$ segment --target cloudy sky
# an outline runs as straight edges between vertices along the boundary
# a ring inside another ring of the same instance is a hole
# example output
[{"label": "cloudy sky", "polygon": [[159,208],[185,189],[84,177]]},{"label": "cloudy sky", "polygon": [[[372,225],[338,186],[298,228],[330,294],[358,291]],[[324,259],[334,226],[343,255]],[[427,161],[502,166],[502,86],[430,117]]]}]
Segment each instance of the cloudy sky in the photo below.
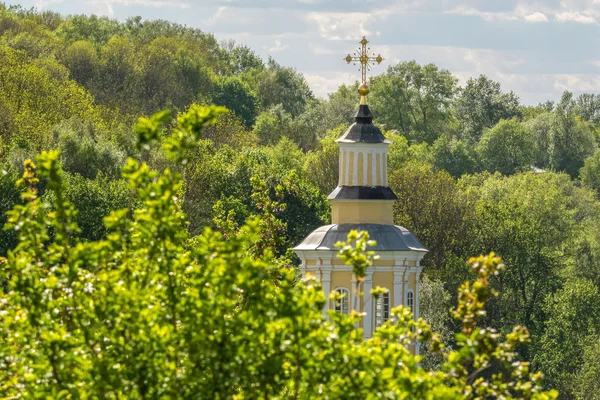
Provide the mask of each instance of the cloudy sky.
[{"label": "cloudy sky", "polygon": [[359,76],[355,67],[346,65],[342,58],[358,46],[358,40],[366,34],[374,52],[381,53],[385,60],[383,65],[375,68],[374,73],[382,72],[387,65],[413,59],[422,64],[432,62],[454,73],[462,83],[469,78],[483,73],[500,82],[505,90],[514,90],[527,105],[558,98],[564,89],[576,92],[600,92],[600,0],[328,0],[14,0],[6,3],[53,10],[69,14],[100,14],[123,20],[136,14],[148,19],[161,18],[192,26],[214,34],[219,39],[232,39],[249,46],[265,59],[270,55],[283,65],[292,66],[304,74],[315,94],[324,96],[342,83],[353,83]]}]

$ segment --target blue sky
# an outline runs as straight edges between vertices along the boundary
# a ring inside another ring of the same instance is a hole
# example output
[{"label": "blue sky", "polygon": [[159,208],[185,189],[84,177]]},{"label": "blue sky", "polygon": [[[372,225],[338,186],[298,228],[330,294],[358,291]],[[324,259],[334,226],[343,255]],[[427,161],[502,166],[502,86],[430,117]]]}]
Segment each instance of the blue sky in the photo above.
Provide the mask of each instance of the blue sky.
[{"label": "blue sky", "polygon": [[366,35],[374,52],[381,53],[386,60],[372,72],[381,73],[390,64],[413,59],[422,64],[432,62],[454,73],[463,84],[468,78],[483,73],[500,82],[505,90],[514,90],[525,104],[535,104],[547,100],[557,100],[565,89],[575,92],[600,92],[600,0],[359,0],[60,0],[8,0],[7,3],[53,10],[68,14],[100,14],[123,20],[136,14],[148,19],[160,18],[199,28],[212,33],[219,39],[232,39],[251,47],[265,59],[270,55],[283,65],[294,67],[304,74],[314,93],[322,97],[342,83],[353,83],[359,76],[356,68],[343,62],[343,56],[356,48],[361,37]]}]

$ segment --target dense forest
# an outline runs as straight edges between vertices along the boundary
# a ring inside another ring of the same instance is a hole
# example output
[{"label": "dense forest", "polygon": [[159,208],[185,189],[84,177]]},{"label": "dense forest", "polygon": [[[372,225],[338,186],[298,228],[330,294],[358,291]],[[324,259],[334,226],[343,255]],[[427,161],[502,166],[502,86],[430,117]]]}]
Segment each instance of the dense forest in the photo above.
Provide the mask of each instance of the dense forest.
[{"label": "dense forest", "polygon": [[[58,149],[66,189],[59,194],[81,211],[73,217],[79,229],[72,234],[81,242],[102,240],[109,231],[103,220],[112,210],[141,207],[121,169],[130,156],[161,172],[168,168],[184,177],[178,188],[189,237],[199,236],[207,225],[235,238],[246,219],[269,212],[266,222],[280,233],[271,238],[276,256],[291,257],[289,250],[313,229],[330,221],[327,196],[337,183],[338,151],[335,141],[351,123],[357,107],[356,86],[341,86],[325,100],[315,97],[301,74],[272,60],[262,60],[250,48],[231,42],[219,43],[211,34],[172,23],[131,18],[124,22],[92,16],[70,16],[0,5],[0,226],[6,224],[9,210],[22,203],[22,187],[14,184],[24,173],[24,162],[45,150]],[[499,84],[485,76],[474,77],[461,86],[450,71],[411,60],[390,66],[385,73],[370,78],[370,106],[391,144],[389,154],[390,185],[399,198],[394,208],[396,224],[409,228],[431,251],[424,260],[422,315],[441,335],[448,348],[457,347],[453,334],[462,328],[447,311],[455,305],[461,283],[475,279],[465,259],[494,251],[503,258],[507,271],[490,279],[491,287],[501,293],[489,301],[483,324],[507,335],[516,324],[528,328],[532,343],[519,346],[521,357],[545,375],[544,386],[559,389],[562,398],[593,399],[600,391],[600,131],[600,96],[565,92],[560,101],[531,106],[522,105],[516,93],[503,91]],[[168,157],[160,145],[182,146],[182,140],[168,142],[178,131],[176,121],[164,126],[162,139],[139,144],[139,119],[168,108],[174,118],[212,103],[229,110],[201,131],[201,136],[181,160]],[[18,245],[18,228],[0,231],[0,257]],[[41,180],[39,198],[48,204],[60,201],[49,177]],[[439,365],[438,356],[426,354],[423,364]]]}]

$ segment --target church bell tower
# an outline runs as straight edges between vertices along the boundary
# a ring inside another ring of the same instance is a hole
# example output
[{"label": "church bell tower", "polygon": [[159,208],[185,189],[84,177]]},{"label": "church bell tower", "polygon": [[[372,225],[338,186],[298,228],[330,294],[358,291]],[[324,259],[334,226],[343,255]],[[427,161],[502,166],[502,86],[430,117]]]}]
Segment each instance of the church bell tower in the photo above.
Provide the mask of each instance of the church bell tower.
[{"label": "church bell tower", "polygon": [[[377,242],[373,249],[380,256],[367,271],[361,290],[365,294],[359,303],[360,311],[365,313],[362,323],[365,338],[371,337],[374,330],[389,318],[391,308],[401,305],[411,308],[415,319],[419,317],[419,277],[421,270],[420,262],[427,251],[415,236],[405,228],[393,224],[393,203],[400,200],[388,185],[388,149],[390,142],[373,122],[373,116],[369,108],[367,98],[369,90],[366,80],[366,72],[374,61],[379,64],[383,58],[368,55],[367,40],[363,36],[361,46],[355,56],[348,55],[345,59],[348,63],[358,61],[362,70],[362,83],[359,88],[360,104],[353,123],[339,140],[339,170],[338,185],[328,197],[332,208],[332,224],[320,227],[307,236],[294,250],[301,260],[300,269],[304,277],[308,272],[320,279],[327,298],[332,290],[344,295],[341,301],[327,301],[324,312],[330,309],[349,314],[350,307],[354,302],[356,280],[352,273],[352,268],[338,258],[335,244],[339,241],[345,241],[350,230],[368,231],[371,239]],[[375,300],[369,292],[376,286],[386,288],[388,293]],[[418,345],[412,350],[418,354]]]}]

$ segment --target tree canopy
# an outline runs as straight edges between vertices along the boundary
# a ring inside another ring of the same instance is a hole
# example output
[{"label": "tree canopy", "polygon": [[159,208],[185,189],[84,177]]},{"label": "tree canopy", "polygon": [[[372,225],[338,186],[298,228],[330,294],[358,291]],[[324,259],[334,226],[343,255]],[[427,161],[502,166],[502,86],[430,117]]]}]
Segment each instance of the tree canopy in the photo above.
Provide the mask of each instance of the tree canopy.
[{"label": "tree canopy", "polygon": [[[406,361],[412,378],[405,380],[426,393],[448,378],[449,355],[466,350],[457,335],[464,327],[446,311],[458,307],[463,283],[478,280],[464,260],[494,251],[506,262],[505,271],[489,277],[485,284],[500,295],[490,297],[479,323],[507,336],[517,324],[529,329],[531,341],[518,343],[518,361],[529,362],[532,373],[545,373],[544,390],[558,388],[563,399],[589,398],[596,386],[600,304],[594,300],[600,286],[599,103],[597,93],[568,93],[538,105],[522,105],[517,95],[486,76],[474,77],[461,84],[453,73],[430,63],[399,62],[371,80],[370,104],[375,120],[389,141],[390,185],[400,198],[394,205],[395,223],[410,229],[431,251],[423,260],[422,284],[436,301],[422,304],[446,348],[439,354],[430,343],[420,366],[393,345],[390,337],[406,333],[408,320],[398,311],[399,324],[381,332],[377,343],[357,344],[350,322],[337,320],[327,326],[317,313],[320,298],[314,284],[296,287],[295,258],[288,250],[314,229],[331,221],[327,195],[337,186],[339,138],[352,122],[358,105],[357,84],[342,85],[324,98],[316,98],[301,73],[272,59],[262,60],[251,48],[231,41],[218,42],[212,34],[166,21],[133,18],[123,21],[98,16],[70,15],[0,5],[0,227],[0,256],[8,259],[0,269],[6,297],[14,283],[32,290],[7,306],[21,319],[1,320],[7,324],[43,325],[43,347],[2,347],[20,358],[18,375],[0,375],[15,391],[34,381],[27,368],[39,368],[42,386],[56,388],[50,375],[52,354],[71,354],[56,376],[71,391],[72,379],[82,379],[90,393],[101,387],[120,396],[166,384],[170,394],[218,384],[201,380],[176,388],[179,373],[191,378],[190,363],[210,363],[217,355],[193,346],[230,346],[220,374],[236,371],[224,398],[234,385],[249,398],[261,390],[280,395],[295,385],[294,349],[301,343],[321,346],[337,334],[336,351],[353,353],[347,367],[336,366],[339,360],[323,350],[333,381],[300,380],[303,392],[352,385],[349,370],[367,356],[365,387],[401,391],[407,387],[393,386],[396,368],[382,373],[390,359]],[[114,326],[125,327],[122,317],[151,321],[134,334],[136,343],[120,342]],[[227,316],[239,334],[259,333],[266,344],[228,340],[222,333]],[[51,149],[35,163],[36,184],[14,185],[18,177],[34,173],[33,164],[23,162]],[[190,303],[189,325],[181,331],[168,307],[178,312]],[[240,363],[256,362],[256,370],[241,370],[233,344],[251,352]],[[7,214],[15,208],[28,214],[16,231]],[[257,299],[248,295],[250,288],[267,296],[266,303],[247,309]],[[207,283],[226,297],[218,301],[198,287]],[[135,380],[166,360],[163,371],[144,381]],[[504,370],[496,363],[482,374],[485,380]],[[184,370],[175,363],[176,353],[189,355]],[[298,342],[277,342],[289,328]],[[30,299],[42,300],[25,319]],[[190,290],[199,297],[185,297],[171,288]],[[259,375],[262,388],[243,386]],[[153,231],[160,239],[143,248]],[[213,314],[199,314],[197,300]],[[133,365],[132,354],[143,355],[141,363]],[[152,344],[147,338],[156,333],[162,338]],[[448,390],[464,390],[463,380]],[[206,338],[183,337],[202,331]],[[280,364],[264,361],[270,353]],[[78,300],[88,308],[70,308]],[[3,330],[1,347],[11,331]],[[219,110],[216,121],[207,110]],[[103,317],[113,325],[98,326]],[[204,108],[211,103],[228,109]],[[316,344],[305,335],[314,331]],[[58,398],[58,392],[40,392]]]}]

